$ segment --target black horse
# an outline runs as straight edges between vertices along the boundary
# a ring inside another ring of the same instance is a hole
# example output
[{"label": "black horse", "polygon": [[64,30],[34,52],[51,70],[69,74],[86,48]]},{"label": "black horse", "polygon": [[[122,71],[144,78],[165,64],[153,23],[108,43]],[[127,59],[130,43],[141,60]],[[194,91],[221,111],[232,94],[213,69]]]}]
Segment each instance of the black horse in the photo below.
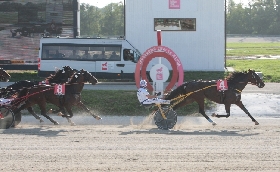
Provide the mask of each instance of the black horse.
[{"label": "black horse", "polygon": [[[77,72],[73,75],[68,83],[66,83],[65,88],[65,94],[61,99],[61,97],[54,94],[54,86],[47,85],[41,86],[36,86],[31,88],[25,89],[21,92],[21,96],[18,97],[20,98],[24,98],[26,99],[23,105],[17,109],[15,113],[32,106],[36,104],[38,105],[41,111],[41,115],[42,115],[48,119],[53,123],[56,125],[59,124],[59,123],[47,115],[46,106],[47,102],[57,106],[58,107],[62,110],[64,114],[66,113],[64,109],[65,108],[70,115],[71,116],[65,116],[68,120],[68,121],[72,123],[70,119],[73,115],[72,109],[73,105],[79,105],[83,107],[89,112],[89,109],[86,108],[81,101],[81,92],[83,89],[85,81],[86,82],[88,82],[94,85],[99,81],[87,71],[82,70],[78,72]],[[96,118],[97,119],[102,119],[98,116],[97,116],[90,112],[92,116]]]},{"label": "black horse", "polygon": [[[23,99],[18,98],[16,98],[20,96],[18,94],[25,88],[31,88],[38,85],[43,84],[42,81],[32,81],[25,80],[21,81],[18,81],[13,84],[1,89],[0,96],[2,98],[15,98],[14,104],[17,102],[17,104],[20,104],[22,100]],[[63,68],[57,71],[56,71],[54,75],[51,75],[45,79],[44,83],[54,84],[58,83],[59,84],[67,82],[69,78],[73,75],[76,70],[71,68],[70,66],[64,66]],[[28,107],[27,109],[29,113],[31,113],[35,118],[41,122],[43,122],[42,118],[35,113],[32,107]],[[19,124],[21,120],[21,114],[20,112],[16,114],[15,115],[15,122],[14,124],[15,126]],[[15,107],[10,107],[12,108],[16,108],[16,104]]]},{"label": "black horse", "polygon": [[10,74],[9,74],[2,68],[0,68],[0,81],[8,82],[11,77]]},{"label": "black horse", "polygon": [[256,74],[254,70],[249,70],[245,72],[234,72],[226,78],[228,86],[228,90],[222,91],[217,91],[217,81],[194,81],[185,83],[180,86],[172,91],[168,96],[164,99],[171,100],[174,110],[185,105],[189,104],[193,102],[197,102],[199,106],[199,111],[208,121],[214,125],[217,124],[211,120],[206,114],[204,108],[204,99],[206,98],[214,102],[225,105],[226,115],[222,115],[214,114],[211,116],[218,117],[230,117],[230,108],[231,104],[235,104],[239,107],[251,118],[255,125],[259,124],[251,115],[247,109],[246,109],[241,100],[241,95],[242,91],[248,83],[258,86],[259,88],[263,88],[265,85],[261,78]]}]

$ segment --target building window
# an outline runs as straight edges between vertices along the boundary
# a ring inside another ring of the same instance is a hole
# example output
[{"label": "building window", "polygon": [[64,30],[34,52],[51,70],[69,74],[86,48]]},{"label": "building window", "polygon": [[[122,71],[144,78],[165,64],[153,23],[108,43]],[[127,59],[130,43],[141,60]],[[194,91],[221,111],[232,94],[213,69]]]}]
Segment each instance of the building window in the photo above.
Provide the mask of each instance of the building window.
[{"label": "building window", "polygon": [[155,18],[154,21],[154,30],[169,31],[196,31],[196,19],[194,18]]}]

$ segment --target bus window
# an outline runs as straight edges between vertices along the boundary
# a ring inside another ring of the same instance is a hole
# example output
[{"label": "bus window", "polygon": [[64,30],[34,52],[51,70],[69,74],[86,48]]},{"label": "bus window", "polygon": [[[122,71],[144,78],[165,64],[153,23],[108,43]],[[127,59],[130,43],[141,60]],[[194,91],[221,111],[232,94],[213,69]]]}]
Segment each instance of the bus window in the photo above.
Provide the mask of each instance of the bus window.
[{"label": "bus window", "polygon": [[131,61],[135,63],[137,63],[140,57],[137,53],[129,49],[124,49],[123,51],[123,55],[124,61]]}]

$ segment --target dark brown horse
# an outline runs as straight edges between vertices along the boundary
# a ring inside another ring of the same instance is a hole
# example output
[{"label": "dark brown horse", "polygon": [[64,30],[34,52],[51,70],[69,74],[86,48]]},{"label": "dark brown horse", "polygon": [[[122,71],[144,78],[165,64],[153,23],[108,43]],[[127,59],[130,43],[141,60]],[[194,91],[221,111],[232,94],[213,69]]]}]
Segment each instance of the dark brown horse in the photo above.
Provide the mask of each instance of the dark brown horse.
[{"label": "dark brown horse", "polygon": [[[73,75],[68,83],[66,83],[65,88],[65,95],[62,97],[54,94],[54,86],[47,85],[32,87],[33,88],[24,89],[21,93],[21,94],[20,98],[24,98],[26,99],[23,105],[22,105],[17,109],[15,113],[32,106],[36,104],[38,105],[41,111],[41,115],[42,115],[48,119],[53,123],[57,125],[59,123],[47,115],[46,106],[47,102],[57,106],[58,107],[63,111],[64,107],[70,115],[71,116],[63,116],[67,118],[70,123],[72,121],[68,118],[71,118],[73,115],[72,109],[73,105],[77,105],[84,106],[85,110],[90,111],[83,104],[80,99],[81,99],[81,91],[83,90],[84,84],[84,83],[88,82],[94,85],[99,81],[87,71],[82,70],[78,72],[77,72]],[[97,119],[101,119],[100,117],[95,115],[92,112],[91,115]]]},{"label": "dark brown horse", "polygon": [[0,81],[8,82],[11,77],[3,68],[0,68]]},{"label": "dark brown horse", "polygon": [[206,114],[204,108],[204,99],[206,98],[214,102],[225,105],[226,115],[221,115],[213,114],[214,117],[230,117],[230,110],[231,104],[235,104],[239,107],[251,118],[255,125],[259,124],[251,115],[247,109],[246,109],[241,100],[241,95],[242,91],[248,83],[258,86],[259,88],[263,88],[265,85],[261,78],[256,74],[254,70],[249,70],[245,72],[234,72],[226,78],[228,86],[228,90],[222,91],[217,91],[217,81],[194,81],[185,83],[180,86],[172,91],[165,99],[170,100],[174,110],[180,107],[184,106],[193,102],[197,102],[199,106],[199,111],[208,121],[214,125],[217,124],[211,120]]},{"label": "dark brown horse", "polygon": [[[17,97],[20,91],[25,88],[29,88],[43,84],[49,83],[50,84],[54,84],[58,83],[59,84],[67,82],[69,78],[73,75],[76,70],[71,68],[70,66],[65,66],[61,69],[57,71],[56,71],[54,75],[50,75],[49,77],[45,78],[45,81],[27,81],[29,80],[18,81],[6,87],[1,89],[0,97],[2,98],[6,98]],[[28,107],[27,109],[29,113],[30,113],[37,119],[41,122],[43,122],[42,118],[35,113],[32,107]],[[15,124],[13,125],[17,125],[20,123],[21,119],[21,115],[19,112],[17,115],[16,113]],[[17,99],[13,102],[20,102],[21,100],[22,99]]]}]

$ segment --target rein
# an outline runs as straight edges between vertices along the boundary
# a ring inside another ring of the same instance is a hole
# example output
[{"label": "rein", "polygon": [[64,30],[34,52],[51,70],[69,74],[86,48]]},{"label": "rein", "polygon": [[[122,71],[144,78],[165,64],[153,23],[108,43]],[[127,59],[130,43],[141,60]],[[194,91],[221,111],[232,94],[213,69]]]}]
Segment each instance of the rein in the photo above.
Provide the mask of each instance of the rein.
[{"label": "rein", "polygon": [[[177,101],[170,106],[170,108],[174,108],[173,107],[181,102],[187,97],[194,93],[207,89],[211,87],[216,86],[216,84],[214,85],[212,85],[205,87],[201,89],[196,90],[192,92],[186,93],[188,94],[181,95],[177,97],[170,100],[171,102],[176,100]],[[178,101],[177,99],[178,99],[179,99]]]}]

